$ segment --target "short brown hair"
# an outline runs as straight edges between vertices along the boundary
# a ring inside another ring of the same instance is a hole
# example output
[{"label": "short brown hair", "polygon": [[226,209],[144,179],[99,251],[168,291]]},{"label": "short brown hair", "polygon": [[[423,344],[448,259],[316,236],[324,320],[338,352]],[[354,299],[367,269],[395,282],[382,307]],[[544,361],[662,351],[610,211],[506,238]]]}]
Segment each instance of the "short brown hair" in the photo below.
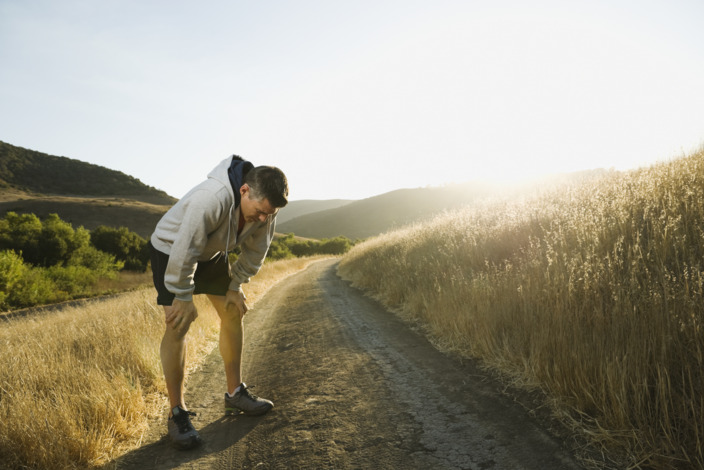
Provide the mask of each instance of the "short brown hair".
[{"label": "short brown hair", "polygon": [[286,176],[279,168],[271,166],[258,166],[249,171],[244,177],[244,181],[250,188],[251,192],[251,197],[255,200],[259,200],[266,199],[273,207],[277,208],[286,207],[288,195],[288,185]]}]

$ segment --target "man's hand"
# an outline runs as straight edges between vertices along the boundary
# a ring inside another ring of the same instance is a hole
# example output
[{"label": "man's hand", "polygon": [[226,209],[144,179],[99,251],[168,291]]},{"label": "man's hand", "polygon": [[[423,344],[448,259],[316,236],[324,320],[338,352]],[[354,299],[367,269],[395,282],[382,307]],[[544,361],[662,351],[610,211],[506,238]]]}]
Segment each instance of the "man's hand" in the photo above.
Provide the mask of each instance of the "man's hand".
[{"label": "man's hand", "polygon": [[241,290],[237,291],[232,290],[228,290],[226,294],[225,303],[225,307],[228,312],[232,309],[239,314],[241,320],[248,311],[248,307],[245,301],[246,299],[245,295]]},{"label": "man's hand", "polygon": [[175,298],[171,306],[165,308],[165,319],[167,325],[174,329],[185,332],[189,326],[197,317],[198,313],[193,301],[182,301]]}]

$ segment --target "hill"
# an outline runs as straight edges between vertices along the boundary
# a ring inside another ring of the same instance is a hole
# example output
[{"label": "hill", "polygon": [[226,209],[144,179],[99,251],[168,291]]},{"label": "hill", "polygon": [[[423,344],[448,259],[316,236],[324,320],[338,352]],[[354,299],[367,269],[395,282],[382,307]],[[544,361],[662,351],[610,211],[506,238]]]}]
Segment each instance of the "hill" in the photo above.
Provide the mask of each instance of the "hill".
[{"label": "hill", "polygon": [[341,207],[354,201],[351,200],[336,199],[331,200],[308,200],[290,201],[285,207],[280,209],[277,218],[277,224],[281,224],[296,218],[307,214]]},{"label": "hill", "polygon": [[435,217],[445,212],[466,206],[480,199],[491,197],[515,197],[542,191],[559,184],[569,182],[593,180],[601,177],[608,171],[603,169],[593,169],[574,173],[549,175],[541,178],[515,185],[503,185],[473,182],[435,187],[408,189],[402,189],[346,204],[340,207],[307,214],[277,224],[277,231],[284,233],[292,232],[299,236],[314,238],[330,238],[342,235],[352,239],[371,237],[412,223],[421,222]]},{"label": "hill", "polygon": [[144,184],[140,180],[115,170],[69,158],[49,155],[36,151],[14,146],[0,141],[0,188],[11,189],[48,195],[122,197],[131,198],[155,204],[173,204],[176,200],[162,191]]},{"label": "hill", "polygon": [[164,192],[144,184],[137,179],[121,172],[66,157],[58,157],[0,142],[0,217],[9,211],[20,213],[33,213],[42,218],[54,212],[75,227],[82,226],[90,230],[102,225],[115,227],[124,226],[144,237],[149,236],[158,220],[176,200]]},{"label": "hill", "polygon": [[315,238],[330,238],[343,235],[351,239],[366,238],[416,221],[433,217],[446,210],[457,208],[470,203],[478,198],[485,197],[496,193],[497,188],[475,183],[431,188],[402,189],[350,203],[337,208],[306,214],[277,225],[277,230],[282,233],[292,232],[300,236]]}]

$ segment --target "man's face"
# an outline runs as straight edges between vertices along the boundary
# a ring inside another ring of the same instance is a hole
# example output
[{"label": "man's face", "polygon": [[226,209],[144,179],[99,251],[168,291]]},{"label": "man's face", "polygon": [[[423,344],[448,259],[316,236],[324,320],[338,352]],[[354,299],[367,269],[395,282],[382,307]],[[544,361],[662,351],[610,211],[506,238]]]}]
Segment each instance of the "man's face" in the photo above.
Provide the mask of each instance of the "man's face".
[{"label": "man's face", "polygon": [[276,213],[277,209],[271,206],[267,199],[257,200],[250,198],[251,190],[247,184],[245,184],[240,188],[241,198],[241,202],[240,211],[246,222],[254,222],[258,221],[262,222],[266,221],[267,217]]}]

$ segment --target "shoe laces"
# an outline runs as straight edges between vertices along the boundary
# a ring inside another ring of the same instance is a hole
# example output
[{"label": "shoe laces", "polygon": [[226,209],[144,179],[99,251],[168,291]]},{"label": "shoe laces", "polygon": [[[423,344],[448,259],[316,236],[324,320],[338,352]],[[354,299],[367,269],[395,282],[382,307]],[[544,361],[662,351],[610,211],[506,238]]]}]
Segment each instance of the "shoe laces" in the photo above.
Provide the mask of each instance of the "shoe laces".
[{"label": "shoe laces", "polygon": [[248,387],[243,386],[240,390],[240,394],[249,399],[253,401],[256,401],[258,397],[250,392]]},{"label": "shoe laces", "polygon": [[173,415],[172,418],[177,425],[181,434],[186,433],[193,429],[194,429],[190,421],[190,416],[196,416],[196,413],[188,410],[179,409],[179,415]]}]

